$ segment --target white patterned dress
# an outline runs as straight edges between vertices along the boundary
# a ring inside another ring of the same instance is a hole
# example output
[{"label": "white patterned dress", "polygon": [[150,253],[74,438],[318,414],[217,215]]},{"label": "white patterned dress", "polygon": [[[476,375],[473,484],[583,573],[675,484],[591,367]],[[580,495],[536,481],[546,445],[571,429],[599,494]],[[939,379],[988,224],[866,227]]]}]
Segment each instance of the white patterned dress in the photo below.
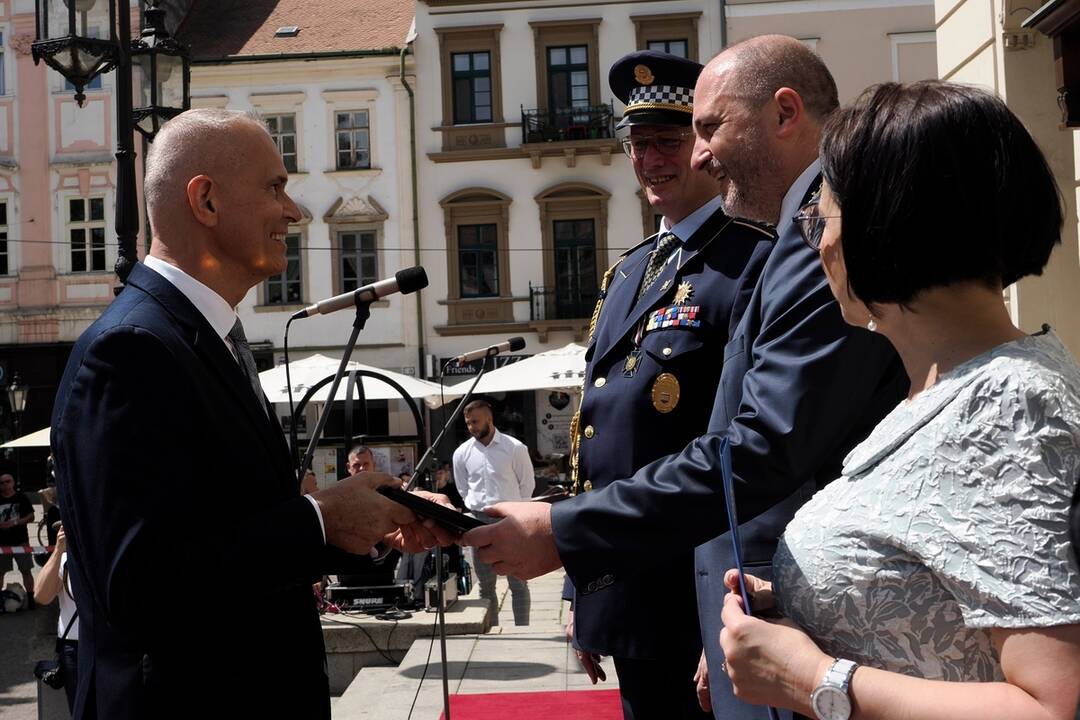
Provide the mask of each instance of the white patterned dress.
[{"label": "white patterned dress", "polygon": [[942,375],[935,385],[894,409],[846,459],[842,476],[814,496],[789,523],[774,559],[774,589],[781,612],[804,628],[827,653],[878,668],[924,678],[957,681],[1003,680],[999,660],[991,642],[990,628],[1041,627],[1080,623],[1080,571],[1069,545],[1068,510],[1080,471],[1080,368],[1051,330],[999,346]]}]

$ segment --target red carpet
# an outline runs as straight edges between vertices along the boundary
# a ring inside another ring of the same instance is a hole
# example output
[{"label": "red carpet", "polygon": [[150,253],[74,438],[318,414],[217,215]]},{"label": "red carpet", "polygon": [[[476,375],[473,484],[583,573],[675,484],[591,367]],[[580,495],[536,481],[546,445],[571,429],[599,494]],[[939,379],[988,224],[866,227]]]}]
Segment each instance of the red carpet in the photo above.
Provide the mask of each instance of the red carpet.
[{"label": "red carpet", "polygon": [[[597,691],[588,690],[584,691],[568,691],[450,695],[451,720],[553,720],[622,720],[621,704],[618,690],[607,690]],[[446,720],[441,712],[439,720]]]}]

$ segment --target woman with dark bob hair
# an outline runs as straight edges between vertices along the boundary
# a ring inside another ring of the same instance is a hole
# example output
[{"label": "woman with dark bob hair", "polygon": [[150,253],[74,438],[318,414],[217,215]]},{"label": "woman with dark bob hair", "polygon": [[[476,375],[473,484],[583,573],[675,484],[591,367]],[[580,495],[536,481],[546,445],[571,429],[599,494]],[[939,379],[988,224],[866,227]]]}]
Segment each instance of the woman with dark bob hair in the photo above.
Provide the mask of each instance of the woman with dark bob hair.
[{"label": "woman with dark bob hair", "polygon": [[[1080,572],[1069,542],[1069,511],[1080,470],[1080,368],[1050,328],[1027,336],[1012,323],[1002,289],[1021,278],[1041,273],[1060,238],[1062,207],[1048,164],[1028,132],[1000,99],[981,90],[937,81],[878,85],[828,119],[820,148],[824,182],[819,196],[795,217],[807,242],[820,252],[827,279],[847,322],[885,335],[897,349],[911,380],[910,395],[846,457],[841,477],[822,490],[792,518],[775,555],[773,584],[746,575],[755,611],[772,607],[786,619],[775,623],[743,614],[738,594],[726,597],[721,641],[736,694],[749,702],[786,707],[825,720],[980,720],[1073,719],[1080,694]],[[730,570],[725,580],[734,589],[737,574]]]}]

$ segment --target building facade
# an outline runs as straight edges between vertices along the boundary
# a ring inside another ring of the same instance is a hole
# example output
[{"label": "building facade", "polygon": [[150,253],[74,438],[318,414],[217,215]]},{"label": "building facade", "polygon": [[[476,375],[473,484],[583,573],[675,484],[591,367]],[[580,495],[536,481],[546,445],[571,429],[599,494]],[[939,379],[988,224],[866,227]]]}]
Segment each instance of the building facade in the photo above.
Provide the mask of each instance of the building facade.
[{"label": "building facade", "polygon": [[[97,77],[85,90],[86,99],[82,108],[74,101],[74,90],[59,74],[33,62],[30,50],[36,32],[33,0],[0,0],[0,385],[7,386],[16,376],[31,389],[24,412],[16,418],[7,406],[6,394],[0,394],[0,434],[7,436],[48,426],[55,390],[74,341],[112,299],[117,282],[112,270],[118,250],[114,232],[116,119],[113,73]],[[24,486],[35,487],[43,485],[45,449],[19,450],[19,458],[5,457],[3,463],[22,469]],[[89,36],[109,36],[107,3],[90,4],[81,19]],[[140,27],[139,3],[130,1],[132,26]],[[140,232],[139,247],[145,242]]]},{"label": "building facade", "polygon": [[1013,321],[1026,331],[1037,331],[1043,323],[1051,324],[1075,357],[1080,357],[1080,247],[1077,223],[1077,200],[1080,187],[1080,146],[1076,129],[1080,124],[1076,106],[1078,70],[1076,33],[1080,28],[1080,2],[1057,0],[1038,8],[1010,0],[936,0],[935,11],[940,76],[947,80],[984,86],[998,94],[1023,121],[1044,152],[1061,190],[1065,219],[1061,246],[1055,250],[1042,276],[1026,278],[1006,290]]},{"label": "building facade", "polygon": [[[584,341],[602,275],[621,253],[655,231],[659,219],[643,201],[632,167],[612,132],[623,111],[607,85],[607,69],[621,56],[637,49],[658,49],[705,62],[727,44],[758,34],[776,32],[794,35],[818,51],[836,75],[842,99],[850,99],[867,85],[896,78],[907,80],[937,75],[931,0],[786,0],[722,3],[700,0],[599,1],[587,4],[565,0],[526,2],[511,0],[419,0],[416,5],[415,63],[422,90],[417,103],[420,229],[423,262],[433,282],[424,300],[425,344],[435,361],[518,334],[526,338],[528,354]],[[563,396],[542,391],[499,397],[504,422],[536,448],[555,449],[543,435],[562,411]]]}]

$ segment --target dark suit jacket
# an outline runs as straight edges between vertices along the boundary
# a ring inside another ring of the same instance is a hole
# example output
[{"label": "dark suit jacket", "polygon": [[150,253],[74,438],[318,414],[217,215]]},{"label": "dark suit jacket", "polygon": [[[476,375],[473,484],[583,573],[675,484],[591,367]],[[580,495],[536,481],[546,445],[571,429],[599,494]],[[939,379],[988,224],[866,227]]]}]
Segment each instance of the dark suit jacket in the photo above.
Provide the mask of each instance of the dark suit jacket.
[{"label": "dark suit jacket", "polygon": [[260,404],[226,346],[188,299],[162,277],[140,264],[134,268],[122,293],[76,343],[61,383],[52,421],[57,480],[69,548],[72,585],[80,615],[79,684],[74,717],[100,719],[195,717],[329,717],[329,696],[322,636],[310,584],[318,577],[323,543],[316,512],[299,492],[281,429]]},{"label": "dark suit jacket", "polygon": [[[552,507],[553,532],[565,569],[579,592],[604,593],[626,579],[667,561],[671,554],[706,542],[728,530],[720,477],[720,440],[726,435],[731,442],[740,518],[744,523],[799,493],[776,517],[763,519],[759,533],[748,532],[749,560],[769,560],[775,540],[795,508],[813,490],[838,476],[842,458],[904,395],[908,383],[897,356],[885,339],[844,323],[817,259],[792,227],[779,238],[762,271],[744,317],[723,352],[723,370],[708,433],[694,440],[679,453],[649,464],[627,479]],[[717,650],[719,584],[731,560],[715,559],[699,568],[699,600],[708,650]],[[745,706],[715,695],[714,711],[723,718],[762,717]],[[714,688],[724,677],[714,652],[709,659]]]},{"label": "dark suit jacket", "polygon": [[[597,489],[629,476],[648,463],[678,451],[706,430],[721,372],[720,355],[754,289],[757,277],[773,245],[773,234],[764,228],[730,218],[717,210],[682,246],[641,299],[635,300],[654,244],[653,237],[627,253],[610,281],[594,340],[585,354],[588,362],[579,428],[592,427],[594,435],[581,438],[579,477]],[[596,653],[631,658],[681,658],[701,650],[695,598],[692,549],[685,547],[671,552],[666,562],[643,573],[625,578],[606,593],[580,594],[574,599],[576,646]],[[645,331],[637,341],[639,329],[653,311],[673,306],[680,287],[684,287],[681,308],[698,308],[689,323]],[[680,386],[679,400],[672,411],[663,414],[653,405],[652,388],[661,372],[675,376]],[[629,356],[637,363],[632,371],[624,370]],[[693,291],[684,299],[687,286]]]}]

